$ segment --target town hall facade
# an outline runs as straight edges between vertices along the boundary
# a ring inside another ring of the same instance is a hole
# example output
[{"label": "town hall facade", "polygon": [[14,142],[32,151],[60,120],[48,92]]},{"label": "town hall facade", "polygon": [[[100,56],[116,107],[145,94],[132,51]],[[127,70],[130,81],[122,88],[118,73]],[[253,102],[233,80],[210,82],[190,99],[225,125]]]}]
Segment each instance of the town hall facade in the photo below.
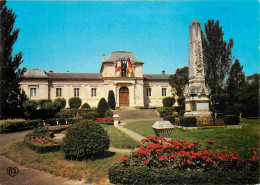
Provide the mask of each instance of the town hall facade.
[{"label": "town hall facade", "polygon": [[103,96],[107,101],[109,89],[114,91],[116,103],[116,107],[120,108],[127,107],[131,108],[152,107],[158,107],[162,106],[162,99],[168,96],[172,96],[172,89],[168,81],[170,75],[165,74],[165,71],[162,71],[162,74],[143,74],[143,63],[137,59],[133,52],[119,51],[113,51],[106,60],[104,53],[102,56],[102,61],[100,73],[72,73],[68,72],[64,73],[56,73],[52,71],[46,72],[41,69],[31,69],[26,71],[20,83],[21,87],[29,98],[34,100],[47,99],[53,100],[61,97],[66,99],[68,105],[69,98],[74,97],[78,97],[82,100],[82,104],[86,102],[92,107],[97,107],[99,101]]}]

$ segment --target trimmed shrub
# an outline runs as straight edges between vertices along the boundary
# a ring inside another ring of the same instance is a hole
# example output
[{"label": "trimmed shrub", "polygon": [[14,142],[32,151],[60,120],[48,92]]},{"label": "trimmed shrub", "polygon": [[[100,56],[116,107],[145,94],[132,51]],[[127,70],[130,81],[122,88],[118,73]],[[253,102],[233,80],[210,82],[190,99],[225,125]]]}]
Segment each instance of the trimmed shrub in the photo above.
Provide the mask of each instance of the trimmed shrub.
[{"label": "trimmed shrub", "polygon": [[173,106],[175,102],[175,98],[173,97],[165,97],[164,99],[163,97],[162,104],[163,102],[163,107],[172,107]]},{"label": "trimmed shrub", "polygon": [[180,110],[179,115],[179,117],[183,117],[185,113],[185,110]]},{"label": "trimmed shrub", "polygon": [[42,99],[38,101],[39,103],[39,104],[40,109],[43,109],[44,104],[48,102],[53,102],[51,100],[47,99]]},{"label": "trimmed shrub", "polygon": [[96,120],[97,117],[98,119],[99,114],[98,113],[93,111],[94,112],[90,112],[82,114],[82,118],[84,119],[91,120]]},{"label": "trimmed shrub", "polygon": [[79,108],[81,106],[82,102],[80,98],[78,97],[73,97],[69,99],[69,104],[70,108],[75,109]]},{"label": "trimmed shrub", "polygon": [[172,107],[159,107],[158,109],[157,107],[157,111],[159,112],[161,118],[165,117],[166,116],[172,115],[174,111],[174,108]]},{"label": "trimmed shrub", "polygon": [[87,102],[85,103],[81,106],[81,109],[90,108],[91,108],[89,104]]},{"label": "trimmed shrub", "polygon": [[41,121],[39,120],[28,120],[30,121],[22,120],[8,120],[0,124],[0,133],[5,133],[16,132],[25,130],[29,130],[41,125]]},{"label": "trimmed shrub", "polygon": [[92,121],[86,120],[69,128],[63,142],[62,149],[66,156],[67,157],[71,159],[76,159],[80,160],[81,159],[89,158],[93,159],[103,152],[109,148],[109,139],[107,133],[102,126]]},{"label": "trimmed shrub", "polygon": [[216,117],[218,119],[224,118],[224,114],[222,113],[215,113],[217,114]]},{"label": "trimmed shrub", "polygon": [[105,117],[109,117],[107,116],[113,117],[113,113],[110,108],[107,110],[106,109],[105,116]]},{"label": "trimmed shrub", "polygon": [[189,127],[196,127],[197,126],[196,123],[197,122],[196,117],[181,117],[180,120],[180,126]]},{"label": "trimmed shrub", "polygon": [[46,110],[47,115],[45,116],[50,117],[54,117],[56,113],[60,111],[62,108],[62,106],[60,102],[56,101],[52,102],[47,102],[43,104],[43,110]]},{"label": "trimmed shrub", "polygon": [[96,111],[96,109],[86,108],[82,109],[63,109],[59,112],[56,115],[57,118],[69,118],[82,117],[83,114]]},{"label": "trimmed shrub", "polygon": [[62,108],[65,108],[66,106],[66,99],[64,98],[57,98],[53,101],[55,102],[59,102],[61,104]]},{"label": "trimmed shrub", "polygon": [[108,109],[108,105],[105,99],[106,98],[101,98],[98,104],[97,112],[98,112],[100,118],[106,117],[105,116],[105,114]]},{"label": "trimmed shrub", "polygon": [[115,96],[113,90],[109,90],[108,101],[108,105],[111,109],[115,109],[116,104],[115,101]]},{"label": "trimmed shrub", "polygon": [[240,121],[239,116],[235,115],[225,115],[224,118],[224,124],[227,125],[239,125]]},{"label": "trimmed shrub", "polygon": [[28,118],[33,118],[37,117],[37,110],[36,110],[39,105],[39,103],[37,101],[33,100],[28,100],[24,102],[23,105],[23,106],[25,110],[25,116]]},{"label": "trimmed shrub", "polygon": [[165,116],[163,119],[171,122],[172,123],[176,122],[175,121],[175,116],[173,115],[168,115],[170,116]]},{"label": "trimmed shrub", "polygon": [[204,172],[198,169],[193,169],[184,171],[182,170],[174,170],[170,168],[151,168],[144,166],[126,166],[121,164],[117,164],[109,169],[109,177],[110,183],[117,184],[151,184],[210,184],[259,184],[259,175],[258,171],[253,172],[245,170],[237,172],[235,171],[215,170],[211,170],[207,172]]}]

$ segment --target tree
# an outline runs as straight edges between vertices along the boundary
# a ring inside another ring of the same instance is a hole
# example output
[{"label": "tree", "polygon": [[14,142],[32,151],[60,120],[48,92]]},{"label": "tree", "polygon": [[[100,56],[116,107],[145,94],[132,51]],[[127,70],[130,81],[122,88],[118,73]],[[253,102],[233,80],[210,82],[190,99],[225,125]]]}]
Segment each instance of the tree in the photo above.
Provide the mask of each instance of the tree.
[{"label": "tree", "polygon": [[69,104],[70,108],[75,109],[79,108],[81,106],[82,102],[82,100],[78,97],[73,97],[69,98]]},{"label": "tree", "polygon": [[174,88],[176,91],[177,96],[181,97],[182,95],[183,97],[183,91],[186,84],[188,84],[189,68],[186,66],[182,68],[177,68],[177,69],[174,75],[171,75],[169,79],[169,82],[172,88]]},{"label": "tree", "polygon": [[108,100],[108,104],[111,109],[115,109],[116,104],[115,101],[115,96],[113,90],[109,90]]},{"label": "tree", "polygon": [[223,38],[224,33],[221,26],[219,26],[219,22],[217,19],[216,23],[213,18],[212,20],[208,20],[208,22],[204,24],[205,26],[205,36],[202,31],[202,38],[203,56],[205,72],[205,78],[206,84],[208,84],[211,89],[211,94],[219,93],[223,91],[230,69],[231,64],[233,59],[232,54],[233,43],[233,39],[229,39],[229,42],[224,41]]},{"label": "tree", "polygon": [[20,64],[23,62],[22,57],[23,53],[20,52],[12,57],[13,46],[16,41],[18,37],[19,29],[13,29],[14,21],[15,23],[16,16],[12,9],[8,9],[5,5],[6,1],[0,1],[0,46],[1,44],[0,51],[0,94],[0,118],[13,117],[18,117],[17,113],[19,113],[22,107],[23,102],[26,98],[25,93],[21,91],[19,84],[21,77],[25,71],[25,68],[19,69]]},{"label": "tree", "polygon": [[98,104],[97,111],[99,115],[99,118],[104,118],[105,116],[105,114],[109,107],[108,108],[108,104],[106,100],[104,99],[106,98],[101,98]]}]

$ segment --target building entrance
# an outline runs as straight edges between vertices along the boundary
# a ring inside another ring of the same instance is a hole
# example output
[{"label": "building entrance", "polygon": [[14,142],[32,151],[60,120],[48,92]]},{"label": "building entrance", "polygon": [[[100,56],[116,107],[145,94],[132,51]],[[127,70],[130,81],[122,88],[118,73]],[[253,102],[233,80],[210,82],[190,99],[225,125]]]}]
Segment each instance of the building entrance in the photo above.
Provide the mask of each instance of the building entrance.
[{"label": "building entrance", "polygon": [[119,106],[129,106],[129,89],[126,87],[121,87],[119,90]]}]

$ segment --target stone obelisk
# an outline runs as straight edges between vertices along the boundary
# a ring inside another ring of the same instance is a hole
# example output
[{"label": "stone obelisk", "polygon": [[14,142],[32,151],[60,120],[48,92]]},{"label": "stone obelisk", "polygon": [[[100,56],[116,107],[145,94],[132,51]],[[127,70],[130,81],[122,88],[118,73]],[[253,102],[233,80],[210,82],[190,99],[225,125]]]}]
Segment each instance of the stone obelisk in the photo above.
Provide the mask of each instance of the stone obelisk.
[{"label": "stone obelisk", "polygon": [[205,79],[203,62],[202,45],[201,31],[201,27],[199,22],[195,20],[193,20],[189,27],[189,84],[186,84],[184,91],[185,101],[185,116],[189,116],[204,117],[210,117],[211,113],[209,110],[209,100],[208,96],[209,96],[211,90],[209,88],[205,83]]}]

